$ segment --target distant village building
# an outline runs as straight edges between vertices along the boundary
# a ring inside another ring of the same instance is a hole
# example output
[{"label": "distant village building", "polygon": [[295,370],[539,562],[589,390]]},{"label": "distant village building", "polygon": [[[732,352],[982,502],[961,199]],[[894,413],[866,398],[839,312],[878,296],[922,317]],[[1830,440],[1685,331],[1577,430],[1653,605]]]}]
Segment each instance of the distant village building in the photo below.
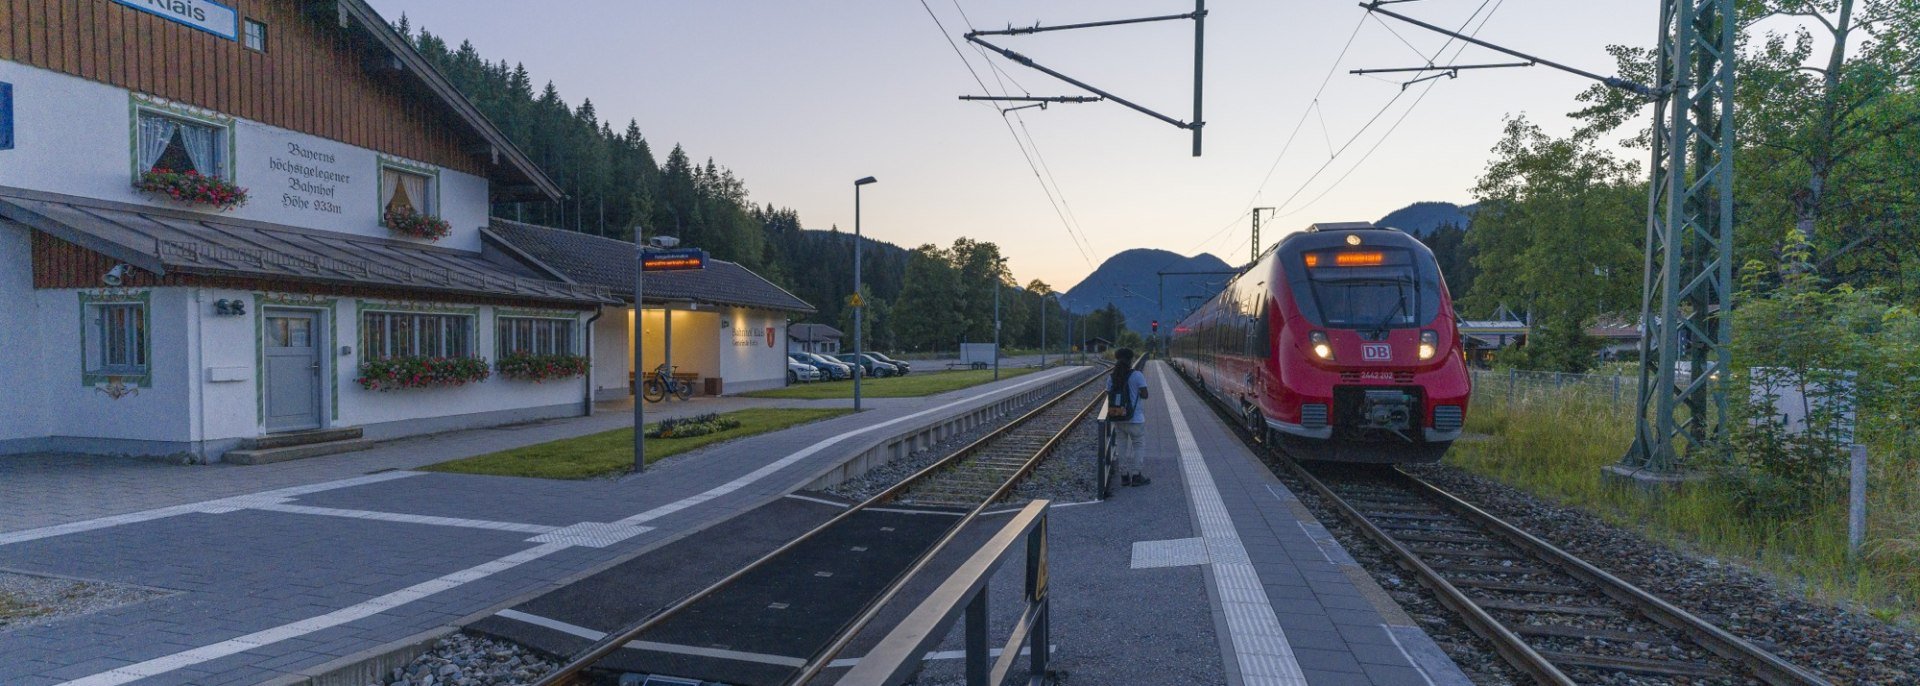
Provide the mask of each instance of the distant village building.
[{"label": "distant village building", "polygon": [[[1,5],[0,62],[0,367],[0,453],[51,450],[193,455],[210,460],[298,442],[390,437],[582,414],[592,398],[625,395],[631,362],[632,244],[584,244],[573,234],[490,219],[491,202],[558,200],[562,191],[362,0],[309,3],[251,0],[210,3],[93,2],[57,21],[27,20],[53,3],[10,0]],[[723,383],[702,384],[716,393],[783,383],[786,314],[813,308],[738,266],[714,260],[710,270],[661,276],[647,294],[647,345],[645,366],[663,351],[664,308],[674,309],[675,364]]]},{"label": "distant village building", "polygon": [[826,355],[836,354],[840,352],[844,332],[824,324],[805,323],[791,325],[789,332],[789,352],[816,353]]}]

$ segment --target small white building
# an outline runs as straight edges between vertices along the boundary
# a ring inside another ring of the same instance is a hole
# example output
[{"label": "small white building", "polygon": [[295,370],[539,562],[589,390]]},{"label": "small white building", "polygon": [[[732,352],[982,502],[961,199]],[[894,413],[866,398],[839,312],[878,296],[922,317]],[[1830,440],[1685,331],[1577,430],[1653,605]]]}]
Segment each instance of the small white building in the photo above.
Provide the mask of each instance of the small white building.
[{"label": "small white building", "polygon": [[[575,278],[577,264],[550,258],[530,235],[573,247],[572,234],[491,220],[491,202],[556,200],[561,191],[362,0],[310,3],[261,0],[85,3],[92,9],[56,22],[22,20],[26,0],[0,0],[0,173],[0,439],[0,453],[59,451],[176,455],[245,461],[274,446],[386,438],[586,413],[595,395],[625,394],[630,323],[625,301],[602,280]],[[664,276],[646,299],[673,307],[677,364],[739,390],[783,383],[786,313],[812,309],[736,265],[718,262],[706,272]],[[630,271],[633,253],[587,243]],[[235,187],[247,189],[245,204],[220,206]]]},{"label": "small white building", "polygon": [[[737,263],[708,258],[704,270],[647,273],[644,283],[643,331],[640,371],[652,370],[665,363],[669,354],[676,371],[693,379],[698,393],[721,395],[786,386],[790,317],[814,313],[813,306]],[[496,218],[482,235],[490,254],[569,283],[604,289],[626,304],[604,306],[592,317],[595,361],[593,377],[594,397],[603,400],[629,396],[634,353],[632,345],[634,274],[638,253],[634,243]]]}]

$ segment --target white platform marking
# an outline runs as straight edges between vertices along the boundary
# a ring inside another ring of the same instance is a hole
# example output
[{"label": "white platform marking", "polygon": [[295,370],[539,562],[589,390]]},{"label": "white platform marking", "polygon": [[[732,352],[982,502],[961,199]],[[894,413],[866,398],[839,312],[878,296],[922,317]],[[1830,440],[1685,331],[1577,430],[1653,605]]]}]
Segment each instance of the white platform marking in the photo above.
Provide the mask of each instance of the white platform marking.
[{"label": "white platform marking", "polygon": [[1196,537],[1179,539],[1152,541],[1138,541],[1133,544],[1130,569],[1140,569],[1200,565],[1210,562],[1205,539]]},{"label": "white platform marking", "polygon": [[[792,667],[804,667],[805,659],[765,654],[635,640],[625,644],[623,648],[645,650],[667,653],[711,657]],[[510,609],[499,612],[498,616],[550,629],[592,641],[599,641],[606,637],[607,633],[538,615]],[[923,656],[923,660],[932,661],[964,658],[966,652],[959,650],[929,652]],[[862,658],[840,658],[829,663],[829,668],[843,668],[855,666]],[[990,656],[997,657],[1004,653],[1001,648],[993,648]],[[1022,648],[1021,655],[1030,654],[1030,649]],[[1057,651],[1057,646],[1049,646],[1050,654]]]},{"label": "white platform marking", "polygon": [[[689,508],[748,486],[840,441],[976,400],[966,398],[877,424],[836,435],[712,489],[612,523],[585,523],[568,528],[567,534],[555,536],[560,530],[539,537],[556,536],[554,541],[313,618],[286,624],[229,640],[65,682],[62,686],[113,686],[172,671],[348,623],[480,579],[570,547],[566,540],[588,545],[611,536],[629,537],[651,529],[638,524]],[[217,508],[226,511],[282,503],[288,497],[417,475],[421,472],[388,472],[351,479],[280,489],[253,494],[21,532],[0,536],[0,545]],[[1000,395],[1024,387],[1053,380],[1073,370],[1070,368],[1032,374],[1033,378],[994,392]]]},{"label": "white platform marking", "polygon": [[253,505],[250,509],[288,513],[351,518],[381,521],[537,534],[544,534],[558,530],[556,526],[408,514],[376,511],[317,507],[282,503]]},{"label": "white platform marking", "polygon": [[0,534],[0,545],[5,545],[195,513],[217,514],[231,512],[266,504],[279,503],[296,496],[416,476],[422,472],[396,471],[326,482],[265,491],[257,493],[160,508],[8,533]]},{"label": "white platform marking", "polygon": [[401,589],[336,611],[201,647],[172,654],[66,682],[64,686],[114,686],[154,676],[348,623],[496,574],[567,548],[565,544],[549,543]]},{"label": "white platform marking", "polygon": [[1215,588],[1221,604],[1240,675],[1247,686],[1306,686],[1306,681],[1274,610],[1237,534],[1237,530],[1200,451],[1179,402],[1168,381],[1164,365],[1159,365],[1161,373],[1156,374],[1171,417],[1171,423],[1180,454],[1180,463],[1211,566]]}]

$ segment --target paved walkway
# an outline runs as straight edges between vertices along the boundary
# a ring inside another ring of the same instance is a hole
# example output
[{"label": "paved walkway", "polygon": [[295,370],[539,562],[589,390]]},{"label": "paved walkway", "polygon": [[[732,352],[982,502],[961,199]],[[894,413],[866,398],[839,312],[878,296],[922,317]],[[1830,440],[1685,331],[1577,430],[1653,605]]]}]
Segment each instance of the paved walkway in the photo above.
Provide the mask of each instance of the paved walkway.
[{"label": "paved walkway", "polygon": [[[984,398],[1025,390],[1075,373],[1062,368],[935,397],[874,402],[870,411],[725,444],[672,459],[645,474],[617,480],[561,481],[383,470],[409,467],[621,425],[623,417],[601,416],[401,441],[358,453],[259,467],[183,467],[111,460],[0,460],[0,513],[11,529],[0,534],[0,569],[149,586],[174,592],[160,599],[0,634],[0,683],[12,685],[249,684],[304,670],[436,628],[721,520],[786,493],[817,470],[903,423],[953,413]],[[690,403],[688,411],[720,408]]]},{"label": "paved walkway", "polygon": [[[42,527],[300,485],[350,478],[378,470],[411,469],[448,460],[631,426],[632,401],[611,401],[597,404],[595,415],[414,437],[385,442],[366,450],[319,458],[252,466],[220,464],[186,466],[150,460],[83,455],[0,455],[0,532]],[[785,400],[731,397],[703,398],[652,404],[646,408],[648,423],[660,419],[760,407],[848,407],[847,400]],[[925,398],[867,400],[876,409],[922,407],[933,400]]]}]

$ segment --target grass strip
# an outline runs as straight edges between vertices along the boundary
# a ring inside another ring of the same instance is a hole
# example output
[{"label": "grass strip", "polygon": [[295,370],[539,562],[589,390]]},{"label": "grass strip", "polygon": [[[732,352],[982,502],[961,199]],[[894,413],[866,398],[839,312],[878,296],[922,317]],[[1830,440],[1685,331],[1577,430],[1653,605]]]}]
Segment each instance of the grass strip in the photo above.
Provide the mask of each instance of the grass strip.
[{"label": "grass strip", "polygon": [[[898,377],[862,379],[862,396],[871,398],[922,397],[966,388],[993,381],[993,370],[920,371]],[[792,385],[784,388],[746,393],[745,397],[788,399],[839,399],[852,397],[853,385],[849,380]],[[1030,367],[1008,367],[1001,370],[1000,376],[1003,380],[1031,373],[1039,369]]]},{"label": "grass strip", "polygon": [[[1513,393],[1497,382],[1477,385],[1466,430],[1487,437],[1456,442],[1446,462],[1560,503],[1593,511],[1611,523],[1668,544],[1742,562],[1771,575],[1786,578],[1815,597],[1856,601],[1882,620],[1920,620],[1920,573],[1913,562],[1920,557],[1920,518],[1909,515],[1920,501],[1920,474],[1910,466],[1884,462],[1875,465],[1870,506],[1870,542],[1865,555],[1855,559],[1848,555],[1844,499],[1786,516],[1768,516],[1748,509],[1725,483],[1711,478],[1675,489],[1647,491],[1601,478],[1601,468],[1617,463],[1634,437],[1632,389],[1620,397],[1603,390],[1576,388],[1523,388]],[[1889,446],[1873,446],[1876,455],[1891,454]]]},{"label": "grass strip", "polygon": [[[632,428],[623,428],[424,466],[425,471],[559,479],[584,479],[617,475],[630,471],[633,461]],[[739,427],[705,435],[685,438],[649,438],[646,444],[648,463],[713,444],[779,430],[850,413],[849,408],[753,408],[724,413],[720,416],[740,421]]]}]

